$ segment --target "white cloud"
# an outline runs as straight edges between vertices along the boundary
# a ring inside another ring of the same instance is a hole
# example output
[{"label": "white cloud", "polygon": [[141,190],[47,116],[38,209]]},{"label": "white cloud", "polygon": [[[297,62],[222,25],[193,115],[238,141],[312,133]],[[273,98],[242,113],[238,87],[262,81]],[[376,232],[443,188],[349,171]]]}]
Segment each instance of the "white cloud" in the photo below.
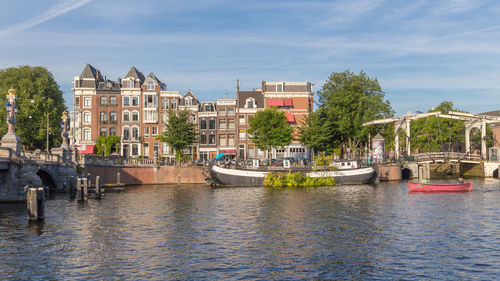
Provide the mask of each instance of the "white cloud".
[{"label": "white cloud", "polygon": [[0,31],[0,37],[3,37],[7,35],[16,33],[25,30],[61,15],[80,7],[90,2],[92,0],[72,0],[74,1],[65,2],[57,5],[42,13],[42,14],[24,22],[19,23],[6,28]]},{"label": "white cloud", "polygon": [[473,0],[448,0],[446,1],[438,1],[436,6],[432,13],[436,15],[459,14],[466,13],[479,7],[483,5],[483,1]]}]

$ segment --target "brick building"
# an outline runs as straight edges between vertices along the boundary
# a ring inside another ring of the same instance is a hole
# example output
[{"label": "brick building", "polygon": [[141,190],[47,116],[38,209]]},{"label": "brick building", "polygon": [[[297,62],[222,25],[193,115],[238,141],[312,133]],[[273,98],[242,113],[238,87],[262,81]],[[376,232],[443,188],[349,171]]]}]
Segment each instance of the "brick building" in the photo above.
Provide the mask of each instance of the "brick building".
[{"label": "brick building", "polygon": [[217,118],[218,130],[217,129],[218,141],[218,153],[225,153],[226,158],[234,159],[236,156],[236,140],[235,142],[236,134],[236,99],[216,99]]},{"label": "brick building", "polygon": [[200,107],[200,111],[198,112],[199,128],[200,139],[199,140],[199,155],[201,160],[207,160],[211,159],[215,157],[217,153],[217,113],[216,108],[214,102],[202,102]]}]

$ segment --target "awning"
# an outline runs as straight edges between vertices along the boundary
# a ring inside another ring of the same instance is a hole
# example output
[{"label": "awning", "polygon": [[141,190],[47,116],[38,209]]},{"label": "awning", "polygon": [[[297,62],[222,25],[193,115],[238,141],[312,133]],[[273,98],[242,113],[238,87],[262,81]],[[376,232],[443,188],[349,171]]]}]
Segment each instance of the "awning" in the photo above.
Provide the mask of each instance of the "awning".
[{"label": "awning", "polygon": [[95,152],[95,145],[83,145],[79,148],[78,153],[79,154],[94,154]]},{"label": "awning", "polygon": [[288,99],[284,99],[284,106],[292,106],[292,99],[290,98],[286,98]]},{"label": "awning", "polygon": [[284,106],[284,100],[282,99],[268,99],[268,106]]},{"label": "awning", "polygon": [[294,122],[296,121],[294,115],[292,114],[286,114],[286,118],[288,122]]},{"label": "awning", "polygon": [[236,155],[236,150],[232,149],[229,149],[225,150],[219,150],[219,153],[224,153],[226,155]]}]

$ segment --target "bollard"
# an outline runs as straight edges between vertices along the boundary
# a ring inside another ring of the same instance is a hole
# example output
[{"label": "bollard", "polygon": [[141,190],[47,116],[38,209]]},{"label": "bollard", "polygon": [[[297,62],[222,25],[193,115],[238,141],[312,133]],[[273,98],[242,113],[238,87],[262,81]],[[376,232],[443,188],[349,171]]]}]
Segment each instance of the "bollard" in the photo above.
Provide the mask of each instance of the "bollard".
[{"label": "bollard", "polygon": [[87,175],[88,187],[92,186],[91,185],[91,175],[89,172]]},{"label": "bollard", "polygon": [[423,175],[423,167],[419,166],[418,169],[418,182],[421,183],[422,183]]},{"label": "bollard", "polygon": [[83,188],[82,186],[83,182],[83,178],[79,178],[77,179],[76,196],[76,200],[79,201],[83,201]]},{"label": "bollard", "polygon": [[428,164],[424,167],[426,167],[426,173],[425,175],[426,179],[430,180],[431,176],[430,178],[430,165]]},{"label": "bollard", "polygon": [[100,176],[96,176],[95,189],[97,198],[100,199],[101,197],[101,185]]},{"label": "bollard", "polygon": [[69,194],[71,199],[75,198],[77,190],[77,178],[73,176],[71,177],[70,178],[70,187]]},{"label": "bollard", "polygon": [[86,178],[83,178],[82,181],[82,201],[87,201],[88,197],[88,193],[89,183],[91,181]]},{"label": "bollard", "polygon": [[27,189],[27,218],[29,221],[36,220],[44,220],[44,216],[45,200],[44,187],[38,188],[31,188]]},{"label": "bollard", "polygon": [[120,185],[120,182],[121,178],[120,180],[121,174],[119,173],[116,174],[117,178],[117,185]]},{"label": "bollard", "polygon": [[178,185],[181,185],[181,176],[182,175],[178,174]]}]

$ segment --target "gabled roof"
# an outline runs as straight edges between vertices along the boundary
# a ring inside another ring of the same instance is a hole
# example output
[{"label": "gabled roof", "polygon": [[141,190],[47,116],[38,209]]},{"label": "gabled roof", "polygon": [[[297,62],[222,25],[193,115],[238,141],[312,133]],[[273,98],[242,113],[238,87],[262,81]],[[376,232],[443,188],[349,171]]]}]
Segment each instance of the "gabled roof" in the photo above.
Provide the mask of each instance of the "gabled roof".
[{"label": "gabled roof", "polygon": [[180,106],[185,105],[185,98],[190,97],[193,99],[192,105],[198,105],[199,103],[199,102],[196,96],[188,89],[187,91],[181,99],[180,102]]},{"label": "gabled roof", "polygon": [[144,75],[133,66],[132,66],[128,72],[125,76],[125,78],[129,78],[131,77],[137,79],[138,79],[143,83],[145,79]]},{"label": "gabled roof", "polygon": [[80,79],[87,78],[93,79],[97,79],[99,81],[104,81],[103,76],[100,71],[89,64],[87,63],[84,68],[80,76]]}]

